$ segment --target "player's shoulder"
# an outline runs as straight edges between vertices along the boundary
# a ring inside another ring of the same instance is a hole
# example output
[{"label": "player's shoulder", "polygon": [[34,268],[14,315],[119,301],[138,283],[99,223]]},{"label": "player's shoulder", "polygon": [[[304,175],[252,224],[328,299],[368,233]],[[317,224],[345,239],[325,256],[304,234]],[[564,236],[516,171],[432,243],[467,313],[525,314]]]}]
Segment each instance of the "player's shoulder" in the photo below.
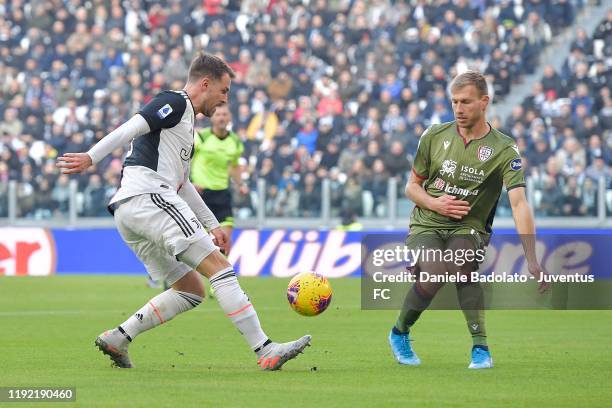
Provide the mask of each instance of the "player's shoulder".
[{"label": "player's shoulder", "polygon": [[515,140],[511,137],[512,136],[507,135],[500,130],[496,128],[492,127],[491,130],[492,134],[499,142],[507,145],[516,144]]},{"label": "player's shoulder", "polygon": [[495,142],[501,150],[512,149],[518,151],[517,143],[516,143],[515,139],[508,135],[507,135],[498,129],[492,127],[491,132]]},{"label": "player's shoulder", "polygon": [[161,100],[167,100],[170,104],[170,102],[179,106],[186,106],[188,100],[188,96],[184,91],[170,90],[164,90],[159,92],[159,93],[155,95],[154,99]]},{"label": "player's shoulder", "polygon": [[453,127],[455,122],[447,122],[439,124],[432,124],[422,133],[421,138],[429,139],[430,140],[434,140],[444,134]]},{"label": "player's shoulder", "polygon": [[183,115],[186,109],[188,96],[184,92],[168,90],[164,90],[155,95],[151,101],[146,106],[142,108],[141,112],[148,113],[152,115],[154,114],[160,118],[158,119],[164,119],[168,117],[179,118]]},{"label": "player's shoulder", "polygon": [[161,91],[153,97],[153,99],[140,109],[138,113],[144,117],[152,130],[163,128],[171,128],[178,124],[185,113],[187,105],[187,94],[176,91]]}]

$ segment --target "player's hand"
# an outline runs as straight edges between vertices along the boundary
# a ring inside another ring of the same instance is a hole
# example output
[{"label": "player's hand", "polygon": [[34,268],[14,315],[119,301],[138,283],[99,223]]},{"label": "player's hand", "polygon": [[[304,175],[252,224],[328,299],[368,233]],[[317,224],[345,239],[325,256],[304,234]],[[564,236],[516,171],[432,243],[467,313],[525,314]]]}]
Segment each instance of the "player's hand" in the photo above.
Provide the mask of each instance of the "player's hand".
[{"label": "player's hand", "polygon": [[224,255],[229,255],[230,245],[230,240],[225,231],[221,227],[217,227],[209,232],[213,235],[213,241],[221,250]]},{"label": "player's hand", "polygon": [[88,168],[93,164],[90,156],[86,153],[66,153],[62,156],[58,157],[56,165],[62,173],[67,174],[74,174],[82,172]]},{"label": "player's hand", "polygon": [[528,271],[539,281],[538,288],[539,293],[543,293],[547,291],[551,285],[550,282],[544,281],[544,277],[548,275],[543,269],[537,262],[528,262]]},{"label": "player's hand", "polygon": [[467,201],[459,200],[454,196],[446,194],[441,196],[434,199],[431,209],[441,215],[451,218],[459,220],[469,213],[471,208]]}]

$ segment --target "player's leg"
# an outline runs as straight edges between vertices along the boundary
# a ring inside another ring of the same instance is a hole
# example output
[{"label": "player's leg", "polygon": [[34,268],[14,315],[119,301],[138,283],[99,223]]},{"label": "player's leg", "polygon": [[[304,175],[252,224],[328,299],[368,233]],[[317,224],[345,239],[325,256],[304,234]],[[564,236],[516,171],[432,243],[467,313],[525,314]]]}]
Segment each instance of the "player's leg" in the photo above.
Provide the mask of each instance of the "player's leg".
[{"label": "player's leg", "polygon": [[[116,365],[122,368],[129,368],[133,367],[128,352],[128,346],[137,336],[144,332],[169,321],[179,314],[190,310],[198,306],[203,298],[203,287],[200,275],[194,271],[190,271],[177,282],[172,287],[152,298],[126,320],[114,329],[106,331],[98,336],[95,343],[104,353],[109,355]],[[200,280],[199,285],[195,281]]]},{"label": "player's leg", "polygon": [[138,335],[170,320],[180,313],[193,309],[201,303],[204,293],[202,279],[193,269],[177,260],[172,254],[176,247],[187,247],[190,240],[201,238],[207,235],[194,227],[188,230],[185,217],[180,214],[186,212],[187,208],[180,208],[180,203],[159,205],[159,198],[149,194],[134,197],[115,210],[115,218],[118,229],[123,239],[145,265],[150,276],[155,280],[168,282],[171,287],[149,300],[125,321],[114,329],[105,331],[96,340],[96,345],[120,367],[132,367],[127,351],[128,346]]},{"label": "player's leg", "polygon": [[[416,322],[424,310],[428,308],[436,294],[443,284],[435,282],[426,282],[420,279],[410,288],[407,294],[395,325],[395,331],[403,333],[407,333]],[[444,241],[436,232],[426,232],[410,234],[407,240],[406,245],[410,248],[417,250],[436,250],[444,248]],[[421,272],[426,272],[431,275],[437,275],[444,274],[444,263],[439,260],[436,252],[427,257],[423,257],[418,262],[415,268],[416,275],[419,276]]]},{"label": "player's leg", "polygon": [[[294,342],[283,344],[272,343],[263,331],[256,312],[249,299],[240,286],[232,267],[214,244],[210,236],[199,229],[187,238],[181,235],[176,227],[173,231],[167,232],[168,236],[158,239],[158,245],[165,247],[168,253],[175,255],[175,259],[209,279],[211,286],[215,292],[215,297],[223,310],[251,347],[261,357],[267,357],[261,363],[262,368],[271,369],[277,369],[289,359],[293,358],[309,344],[310,336],[306,336]],[[157,197],[158,202],[161,198],[164,210],[169,205],[174,207],[173,215],[179,214],[183,216],[183,220],[195,220],[195,216],[186,203],[176,195],[167,195],[167,197]],[[155,234],[148,238],[154,240],[159,236]],[[200,224],[194,221],[195,226]],[[267,358],[272,355],[272,359]]]},{"label": "player's leg", "polygon": [[241,287],[231,265],[215,246],[209,236],[191,245],[186,251],[177,256],[181,261],[189,265],[197,265],[195,268],[199,273],[208,278],[221,308],[244,338],[247,343],[259,358],[258,363],[262,369],[277,370],[287,361],[297,356],[310,342],[310,336],[305,336],[293,342],[279,344],[272,342],[262,329],[257,313],[249,298]]},{"label": "player's leg", "polygon": [[[221,227],[224,231],[230,242],[229,243],[229,247],[231,251],[231,244],[233,229],[233,218],[229,216],[229,222],[227,217],[224,221],[220,222]],[[214,300],[215,294],[215,290],[213,286],[209,285],[208,289],[209,297]],[[222,254],[226,257],[229,255],[224,253]],[[217,219],[222,220],[222,217]]]},{"label": "player's leg", "polygon": [[[231,196],[231,192],[229,189],[223,190],[209,190],[205,189],[201,191],[201,196],[211,211],[215,215],[226,235],[230,241],[229,247],[231,251],[231,242],[233,230],[233,216]],[[214,298],[215,292],[213,287],[209,286],[208,291],[210,298]],[[226,256],[229,254],[223,254]]]},{"label": "player's leg", "polygon": [[106,331],[96,338],[96,343],[100,349],[111,357],[117,366],[124,368],[129,368],[133,366],[128,353],[128,346],[139,335],[171,320],[179,314],[190,310],[198,306],[203,300],[204,289],[202,280],[200,275],[187,266],[175,261],[178,266],[172,273],[168,274],[168,281],[172,282],[172,287],[157,295],[149,300],[126,320],[114,329]]},{"label": "player's leg", "polygon": [[[396,322],[389,335],[389,342],[393,353],[396,359],[400,364],[411,365],[420,365],[420,360],[412,348],[410,341],[410,329],[429,306],[436,294],[443,284],[435,282],[427,282],[419,278],[408,292]],[[429,232],[423,233],[413,233],[408,238],[406,244],[410,249],[435,249],[442,248],[444,244],[439,234]],[[432,275],[439,275],[444,273],[441,263],[432,256],[432,260],[423,258],[419,260],[414,269],[415,274],[418,278],[421,272],[426,272]]]},{"label": "player's leg", "polygon": [[[470,368],[489,368],[493,366],[492,361],[487,343],[487,338],[485,322],[484,301],[484,292],[481,284],[477,281],[471,281],[471,272],[478,270],[478,262],[459,262],[447,263],[447,268],[454,273],[457,272],[468,277],[468,282],[460,283],[456,284],[457,295],[458,301],[465,318],[469,332],[472,338],[473,343],[472,352],[472,360],[470,364]],[[455,255],[464,254],[468,251],[475,251],[479,249],[484,250],[484,245],[482,239],[474,230],[459,230],[453,234],[448,243],[448,249],[452,250]]]}]

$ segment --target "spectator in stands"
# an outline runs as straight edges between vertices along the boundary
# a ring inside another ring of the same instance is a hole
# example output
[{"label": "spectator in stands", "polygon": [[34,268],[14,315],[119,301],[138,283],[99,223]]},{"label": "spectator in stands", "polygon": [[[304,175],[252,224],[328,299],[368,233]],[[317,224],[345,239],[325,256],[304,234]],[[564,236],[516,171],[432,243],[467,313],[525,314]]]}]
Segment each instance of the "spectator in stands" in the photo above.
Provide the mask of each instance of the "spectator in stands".
[{"label": "spectator in stands", "polygon": [[300,196],[295,187],[295,183],[291,180],[285,186],[285,188],[279,191],[277,198],[274,202],[274,215],[278,217],[299,217],[299,210]]},{"label": "spectator in stands", "polygon": [[384,162],[390,176],[398,178],[398,180],[404,180],[407,174],[411,167],[411,164],[408,159],[403,146],[399,140],[392,142],[388,153],[384,157]]},{"label": "spectator in stands", "polygon": [[528,40],[531,45],[536,51],[540,50],[552,40],[552,32],[550,26],[541,17],[537,12],[533,11],[528,14],[525,26],[526,34]]},{"label": "spectator in stands", "polygon": [[554,177],[547,177],[544,181],[544,187],[542,191],[542,196],[540,204],[536,209],[536,213],[539,215],[548,216],[557,216],[561,215],[561,206],[563,202],[563,194]]},{"label": "spectator in stands", "polygon": [[557,151],[556,156],[557,161],[560,165],[560,172],[566,176],[575,175],[577,167],[584,169],[586,166],[586,153],[583,146],[573,137],[570,137],[563,142],[562,148]]},{"label": "spectator in stands", "polygon": [[542,88],[543,92],[554,91],[557,95],[563,89],[562,82],[560,77],[557,73],[552,65],[547,64],[544,68],[543,73],[543,77],[541,80]]},{"label": "spectator in stands", "polygon": [[572,41],[571,48],[572,50],[576,49],[580,49],[583,54],[588,55],[592,55],[594,50],[593,48],[593,44],[592,40],[588,38],[587,32],[580,26],[576,31],[575,39]]},{"label": "spectator in stands", "polygon": [[389,175],[382,160],[378,157],[373,163],[371,167],[372,171],[365,177],[362,183],[364,191],[368,191],[372,194],[373,200],[373,208],[378,215],[384,214],[385,208],[387,201],[387,192]]},{"label": "spectator in stands", "polygon": [[342,150],[339,157],[338,162],[338,166],[341,172],[345,174],[349,172],[353,162],[363,157],[364,153],[361,147],[359,139],[355,137],[351,138],[347,148]]},{"label": "spectator in stands", "polygon": [[[244,1],[239,5],[214,1],[180,3],[138,2],[114,3],[107,7],[96,1],[91,9],[81,0],[65,3],[25,2],[27,7],[15,7],[9,2],[0,24],[0,46],[0,157],[7,158],[6,172],[19,181],[24,166],[30,166],[19,188],[27,214],[43,217],[48,211],[27,210],[28,192],[36,195],[39,174],[44,173],[52,192],[59,183],[57,169],[44,170],[46,157],[94,143],[134,113],[160,89],[176,87],[192,54],[204,47],[225,57],[237,73],[231,100],[235,132],[245,139],[246,151],[252,164],[245,166],[245,177],[252,180],[260,176],[277,182],[282,168],[295,163],[294,176],[303,177],[295,186],[296,195],[303,192],[306,174],[323,167],[314,177],[334,177],[335,193],[343,191],[354,163],[365,155],[363,150],[372,140],[378,143],[379,157],[368,156],[369,170],[381,159],[387,177],[405,175],[426,122],[450,120],[448,106],[443,105],[447,81],[457,69],[476,68],[487,71],[498,100],[535,64],[552,31],[570,24],[580,3],[561,0],[552,7],[546,1],[502,2],[432,0],[425,2],[336,2],[314,1],[289,8],[287,2]],[[593,42],[583,30],[577,30],[570,59],[558,73],[548,66],[543,79],[523,105],[524,110],[505,126],[528,149],[541,149],[542,155],[527,155],[530,165],[544,168],[545,154],[558,155],[567,137],[575,137],[584,146],[593,134],[600,136],[604,168],[609,170],[612,116],[607,64],[602,56],[609,55],[612,12],[600,23],[593,38],[604,43],[603,48]],[[105,193],[117,186],[124,150],[120,150],[94,168]],[[249,193],[241,197],[244,213],[252,212]],[[308,135],[300,133],[305,120],[311,120],[314,131]],[[592,166],[598,147],[594,145],[587,162],[576,167]],[[570,114],[566,112],[564,97],[571,97]],[[558,184],[563,185],[565,176],[560,174]],[[556,92],[546,101],[546,91]]]},{"label": "spectator in stands", "polygon": [[279,122],[279,118],[273,110],[264,103],[258,108],[258,110],[252,117],[249,123],[246,133],[247,138],[259,140],[269,140],[275,137],[277,133]]},{"label": "spectator in stands", "polygon": [[105,216],[107,211],[106,204],[106,186],[104,186],[101,177],[97,174],[92,174],[88,179],[87,185],[83,193],[84,197],[84,207],[83,216],[96,217]]},{"label": "spectator in stands", "polygon": [[592,180],[597,182],[601,178],[609,179],[612,175],[612,171],[610,169],[609,165],[606,164],[602,155],[597,155],[593,157],[593,161],[591,165],[586,169],[585,175]]},{"label": "spectator in stands", "polygon": [[598,190],[597,183],[587,177],[584,181],[582,188],[581,197],[580,215],[585,216],[597,216],[597,204]]},{"label": "spectator in stands", "polygon": [[582,201],[580,198],[580,193],[576,177],[573,176],[568,178],[563,197],[562,198],[563,205],[562,208],[562,215],[567,216],[577,216],[582,215],[587,211],[582,205]]},{"label": "spectator in stands", "polygon": [[314,126],[314,119],[308,118],[304,121],[304,125],[301,130],[297,133],[296,138],[298,146],[305,146],[309,154],[314,153],[319,133],[318,129]]},{"label": "spectator in stands", "polygon": [[320,215],[321,205],[321,194],[320,187],[317,182],[316,177],[313,173],[309,173],[304,176],[303,185],[300,194],[300,214],[304,217],[317,217]]},{"label": "spectator in stands", "polygon": [[69,208],[70,192],[69,179],[67,175],[62,174],[59,177],[52,191],[51,196],[53,200],[54,204],[54,208],[61,213],[67,214]]},{"label": "spectator in stands", "polygon": [[20,136],[24,128],[23,123],[19,118],[18,110],[14,108],[9,108],[4,111],[4,116],[2,122],[0,122],[0,134],[5,134],[9,136],[15,137]]}]

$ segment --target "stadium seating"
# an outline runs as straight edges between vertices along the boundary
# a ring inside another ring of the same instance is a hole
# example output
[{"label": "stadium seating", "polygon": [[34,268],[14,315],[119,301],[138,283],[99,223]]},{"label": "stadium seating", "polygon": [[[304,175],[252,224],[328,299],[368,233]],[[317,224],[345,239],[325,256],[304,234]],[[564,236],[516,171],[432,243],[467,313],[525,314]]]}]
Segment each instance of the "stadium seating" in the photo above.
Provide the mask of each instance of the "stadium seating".
[{"label": "stadium seating", "polygon": [[[132,115],[159,90],[181,88],[192,56],[201,49],[223,56],[238,74],[232,86],[233,128],[245,142],[245,155],[239,166],[251,190],[234,196],[237,217],[253,217],[258,204],[257,180],[266,180],[265,214],[272,217],[321,217],[323,180],[328,179],[332,217],[348,208],[360,216],[387,217],[389,178],[399,193],[398,213],[405,216],[411,205],[400,198],[420,135],[428,125],[453,119],[445,89],[451,77],[467,67],[486,72],[495,104],[500,103],[525,74],[531,74],[543,48],[559,30],[571,26],[582,1],[441,0],[398,2],[384,0],[330,1],[228,1],[226,6],[207,1],[175,1],[168,4],[146,1],[105,3],[48,1],[0,3],[0,218],[8,215],[8,180],[17,180],[18,217],[44,219],[67,214],[70,198],[69,179],[56,170],[53,159],[64,152],[84,151]],[[606,17],[592,38],[579,31],[562,73],[548,70],[535,90],[501,127],[517,139],[535,183],[534,197],[538,215],[595,215],[598,176],[610,177],[612,159],[610,67],[604,56],[610,54],[610,16]],[[78,214],[89,217],[109,216],[104,207],[119,182],[123,152],[119,150],[76,179]]]}]

